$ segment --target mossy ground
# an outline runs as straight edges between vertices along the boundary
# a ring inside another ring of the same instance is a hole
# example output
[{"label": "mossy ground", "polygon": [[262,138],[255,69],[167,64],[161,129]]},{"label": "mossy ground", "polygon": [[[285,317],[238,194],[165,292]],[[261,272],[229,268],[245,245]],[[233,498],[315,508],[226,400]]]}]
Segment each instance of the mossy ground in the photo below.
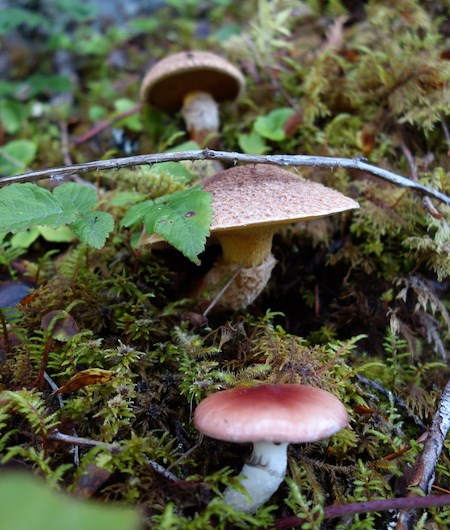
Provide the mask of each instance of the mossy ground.
[{"label": "mossy ground", "polygon": [[[140,232],[117,228],[102,250],[94,250],[80,244],[50,243],[41,238],[27,248],[18,248],[5,236],[0,244],[1,279],[28,280],[36,289],[3,319],[1,378],[1,449],[4,464],[30,467],[58,487],[78,495],[138,505],[149,528],[263,528],[292,513],[302,514],[313,528],[377,529],[386,527],[390,514],[365,514],[337,522],[315,520],[316,506],[404,495],[409,470],[421,453],[420,437],[433,416],[442,389],[448,379],[450,242],[449,208],[361,173],[310,168],[301,173],[356,198],[359,211],[289,228],[276,236],[273,248],[278,264],[266,291],[246,310],[203,317],[197,310],[198,301],[186,298],[190,286],[217,256],[216,247],[206,248],[200,269],[173,250],[152,251],[134,246]],[[449,8],[445,1],[353,2],[286,1],[230,2],[170,2],[150,15],[111,25],[86,13],[61,10],[54,28],[23,24],[3,37],[10,62],[10,92],[4,101],[21,127],[1,126],[0,143],[23,138],[36,144],[35,169],[136,153],[157,153],[187,140],[179,116],[167,116],[146,108],[79,145],[70,142],[136,100],[141,76],[154,60],[181,49],[210,49],[223,54],[242,68],[249,86],[239,102],[222,107],[222,150],[369,158],[370,162],[449,193],[448,152],[449,64]],[[350,427],[322,443],[289,448],[289,479],[255,517],[236,513],[221,502],[220,491],[240,467],[249,448],[201,438],[191,424],[194,405],[214,390],[259,382],[302,382],[322,387],[342,398],[351,416]],[[154,198],[188,185],[172,174],[147,168],[84,176],[100,186],[101,207],[114,215],[117,227],[127,207],[112,199],[121,191],[138,191]],[[37,381],[43,355],[48,354],[46,372],[59,387],[81,370],[101,369],[113,372],[113,377],[63,395],[62,407],[46,382]],[[260,134],[254,120],[282,107],[293,110],[278,141]],[[40,323],[50,311],[67,311],[77,328],[61,341]],[[49,85],[39,88],[34,74],[49,76],[58,72],[57,51],[74,79],[70,88],[56,92]],[[50,439],[55,426],[60,432],[118,445],[81,446],[75,456],[71,446]],[[449,509],[427,510],[419,528],[444,529],[450,524]],[[448,444],[437,465],[435,486],[450,490]],[[197,176],[205,171],[205,163],[184,163]],[[175,482],[151,466],[155,461],[176,477]],[[371,381],[379,382],[387,392],[379,392]],[[33,51],[26,61],[15,56]],[[42,13],[53,8],[42,1]],[[29,92],[18,92],[23,83]]]}]

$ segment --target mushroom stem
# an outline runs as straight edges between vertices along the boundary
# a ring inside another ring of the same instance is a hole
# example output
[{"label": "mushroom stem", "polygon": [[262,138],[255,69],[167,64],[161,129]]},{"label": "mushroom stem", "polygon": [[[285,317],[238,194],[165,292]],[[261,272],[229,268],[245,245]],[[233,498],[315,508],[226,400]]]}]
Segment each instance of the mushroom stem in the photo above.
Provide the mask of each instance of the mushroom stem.
[{"label": "mushroom stem", "polygon": [[218,233],[217,236],[222,248],[222,262],[227,264],[232,263],[241,265],[245,268],[256,266],[266,260],[271,253],[272,240],[275,230],[272,228],[266,228],[250,228],[249,229],[225,233]]},{"label": "mushroom stem", "polygon": [[256,442],[253,447],[253,451],[251,456],[249,462],[244,465],[240,474],[241,478],[239,483],[245,488],[246,494],[230,486],[224,491],[224,499],[227,505],[232,506],[234,509],[248,513],[254,513],[261,505],[265,503],[278,488],[283,480],[286,472],[287,462],[287,443],[260,442]]},{"label": "mushroom stem", "polygon": [[181,112],[186,124],[186,127],[189,132],[191,139],[196,141],[201,147],[209,137],[217,135],[220,127],[220,122],[218,104],[211,94],[201,91],[196,91],[188,93],[184,98]]}]

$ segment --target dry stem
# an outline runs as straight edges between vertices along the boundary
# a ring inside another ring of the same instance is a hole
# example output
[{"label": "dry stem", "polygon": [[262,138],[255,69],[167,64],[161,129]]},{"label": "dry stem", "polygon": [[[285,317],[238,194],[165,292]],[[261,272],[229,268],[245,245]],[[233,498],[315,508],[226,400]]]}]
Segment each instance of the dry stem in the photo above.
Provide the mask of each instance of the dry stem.
[{"label": "dry stem", "polygon": [[353,159],[317,156],[297,155],[251,155],[234,152],[215,151],[206,148],[202,150],[142,155],[106,160],[30,172],[18,175],[0,178],[0,186],[13,183],[38,181],[43,178],[61,179],[65,176],[75,173],[85,173],[100,170],[108,170],[147,164],[154,164],[171,161],[215,159],[235,163],[239,162],[248,163],[261,163],[285,166],[298,166],[340,168],[353,169],[371,174],[390,182],[395,185],[416,190],[420,193],[434,198],[450,206],[450,197],[444,193],[427,187],[410,179],[387,170],[368,164],[363,159],[357,158]]}]

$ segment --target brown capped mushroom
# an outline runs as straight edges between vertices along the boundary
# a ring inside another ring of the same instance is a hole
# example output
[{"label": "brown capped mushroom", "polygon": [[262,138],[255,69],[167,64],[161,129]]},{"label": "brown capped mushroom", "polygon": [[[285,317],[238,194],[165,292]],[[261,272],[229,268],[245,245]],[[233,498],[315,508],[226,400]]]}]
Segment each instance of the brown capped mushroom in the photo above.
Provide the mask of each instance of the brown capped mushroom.
[{"label": "brown capped mushroom", "polygon": [[202,281],[201,290],[209,290],[212,298],[219,289],[215,288],[236,273],[235,279],[222,295],[219,302],[222,309],[236,309],[245,307],[254,301],[261,292],[269,280],[275,261],[271,253],[272,237],[281,225],[319,218],[359,207],[357,202],[337,191],[315,182],[304,179],[293,173],[277,166],[260,164],[236,167],[222,171],[204,181],[204,189],[213,195],[213,218],[210,232],[219,242],[222,248],[222,255]]},{"label": "brown capped mushroom", "polygon": [[181,109],[188,130],[192,139],[202,146],[209,137],[217,135],[220,126],[218,103],[228,100],[236,99],[241,93],[245,86],[245,79],[239,70],[225,59],[213,53],[205,51],[187,51],[171,55],[159,61],[151,68],[143,79],[140,91],[140,100],[149,103],[167,112],[175,112]]},{"label": "brown capped mushroom", "polygon": [[315,442],[336,433],[347,425],[349,420],[345,407],[333,394],[320,389],[306,385],[288,384],[273,385],[263,384],[253,387],[242,387],[221,391],[210,395],[201,402],[195,411],[194,420],[195,427],[203,434],[216,439],[233,442],[253,442],[253,453],[242,469],[240,483],[245,489],[248,496],[230,486],[224,492],[225,502],[237,510],[252,513],[256,511],[278,488],[285,476],[287,464],[287,447],[289,443]]}]

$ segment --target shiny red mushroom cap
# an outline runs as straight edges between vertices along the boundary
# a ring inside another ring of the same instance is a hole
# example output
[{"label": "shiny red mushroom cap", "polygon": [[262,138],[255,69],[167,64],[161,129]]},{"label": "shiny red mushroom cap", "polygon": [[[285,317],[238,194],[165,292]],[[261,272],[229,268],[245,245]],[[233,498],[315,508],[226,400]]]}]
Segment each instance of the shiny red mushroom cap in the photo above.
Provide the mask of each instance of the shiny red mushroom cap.
[{"label": "shiny red mushroom cap", "polygon": [[279,442],[296,443],[313,442],[328,437],[345,427],[349,420],[347,412],[343,404],[332,393],[310,386],[293,384],[267,385],[263,384],[255,387],[241,387],[218,392],[207,397],[200,403],[195,411],[194,418],[195,427],[203,434],[216,439],[235,442]]}]

